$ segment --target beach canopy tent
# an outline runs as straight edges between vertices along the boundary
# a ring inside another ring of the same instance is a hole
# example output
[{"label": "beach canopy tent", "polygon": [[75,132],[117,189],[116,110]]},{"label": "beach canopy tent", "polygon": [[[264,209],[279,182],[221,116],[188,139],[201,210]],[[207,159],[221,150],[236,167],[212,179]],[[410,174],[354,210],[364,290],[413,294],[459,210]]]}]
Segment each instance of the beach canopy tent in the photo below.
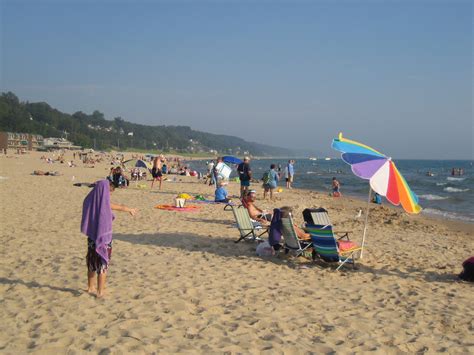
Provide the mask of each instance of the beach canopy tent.
[{"label": "beach canopy tent", "polygon": [[230,164],[237,164],[235,165],[242,163],[242,160],[236,157],[230,156],[223,156],[222,158],[223,162]]},{"label": "beach canopy tent", "polygon": [[146,169],[151,170],[151,168],[150,164],[142,160],[138,159],[132,159],[128,160],[123,163],[126,167],[131,168],[135,167],[138,168],[142,168]]},{"label": "beach canopy tent", "polygon": [[386,197],[388,201],[397,206],[401,205],[406,212],[415,214],[419,213],[422,209],[418,202],[418,198],[415,193],[411,190],[403,176],[400,173],[391,158],[366,145],[343,137],[341,132],[337,138],[333,140],[331,147],[341,152],[342,160],[351,166],[352,172],[359,177],[368,180],[370,185],[366,216],[362,243],[361,258],[362,258],[366,234],[368,217],[372,190],[382,196]]}]

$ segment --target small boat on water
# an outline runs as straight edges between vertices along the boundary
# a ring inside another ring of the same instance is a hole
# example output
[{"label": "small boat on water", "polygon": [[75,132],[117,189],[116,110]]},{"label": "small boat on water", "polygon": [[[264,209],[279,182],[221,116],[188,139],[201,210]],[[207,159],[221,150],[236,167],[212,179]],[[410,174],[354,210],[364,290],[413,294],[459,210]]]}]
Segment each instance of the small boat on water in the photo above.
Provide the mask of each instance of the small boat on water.
[{"label": "small boat on water", "polygon": [[325,158],[326,161],[330,161],[332,159],[328,157]]},{"label": "small boat on water", "polygon": [[314,161],[318,160],[317,159],[316,157],[309,157],[309,160]]}]

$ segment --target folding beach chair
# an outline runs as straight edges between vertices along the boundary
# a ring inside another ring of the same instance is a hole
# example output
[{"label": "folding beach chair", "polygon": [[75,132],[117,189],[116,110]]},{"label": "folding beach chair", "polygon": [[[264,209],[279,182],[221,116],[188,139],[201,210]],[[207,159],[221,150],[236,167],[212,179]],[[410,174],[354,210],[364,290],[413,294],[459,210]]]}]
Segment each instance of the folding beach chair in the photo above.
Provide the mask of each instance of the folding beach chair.
[{"label": "folding beach chair", "polygon": [[289,217],[285,217],[281,218],[282,233],[284,240],[284,247],[287,251],[291,251],[295,252],[296,256],[303,255],[304,251],[312,246],[312,242],[302,240],[298,238],[297,234],[294,228],[293,219],[290,213]]},{"label": "folding beach chair", "polygon": [[[344,242],[340,240],[344,237],[348,239],[348,232],[336,241],[331,225],[306,225],[305,231],[311,234],[313,249],[313,259],[316,255],[326,262],[337,262],[340,264],[336,270],[337,272],[345,263],[351,263],[355,269],[355,262],[356,256],[361,249],[362,248],[354,244],[345,245],[348,248],[342,248],[340,247]],[[345,244],[349,244],[346,241]]]},{"label": "folding beach chair", "polygon": [[238,243],[242,240],[260,240],[262,235],[268,232],[268,227],[264,226],[255,226],[250,217],[247,209],[241,206],[229,205],[233,212],[240,234],[240,238],[234,243]]},{"label": "folding beach chair", "polygon": [[306,223],[312,225],[320,225],[324,226],[327,225],[331,225],[331,224],[327,210],[323,208],[318,208],[316,209],[305,209],[303,212],[303,217]]},{"label": "folding beach chair", "polygon": [[[333,226],[330,220],[329,215],[327,210],[323,208],[318,208],[316,209],[305,209],[303,212],[303,216],[304,220],[307,225],[326,226]],[[337,239],[345,238],[349,239],[349,233],[353,233],[350,231],[336,231],[338,232],[333,231],[333,233],[337,235]]]}]

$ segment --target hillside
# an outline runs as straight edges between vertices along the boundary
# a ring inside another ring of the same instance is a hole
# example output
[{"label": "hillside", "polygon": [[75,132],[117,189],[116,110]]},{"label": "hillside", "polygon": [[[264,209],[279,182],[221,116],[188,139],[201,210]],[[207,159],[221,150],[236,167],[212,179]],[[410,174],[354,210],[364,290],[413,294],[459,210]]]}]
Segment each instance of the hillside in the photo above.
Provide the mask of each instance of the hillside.
[{"label": "hillside", "polygon": [[172,151],[191,153],[208,153],[214,150],[220,153],[241,155],[247,152],[252,155],[265,156],[289,156],[294,154],[292,150],[245,141],[239,137],[206,133],[194,130],[187,126],[167,126],[163,125],[151,126],[132,123],[118,117],[108,121],[101,112],[95,111],[91,114],[87,114],[80,111],[72,114],[64,113],[43,102],[33,103],[20,101],[14,93],[8,92],[0,95],[0,131],[8,131],[40,134],[46,137],[66,137],[75,144],[85,147],[94,147],[101,150],[114,149],[120,150],[133,149]]}]

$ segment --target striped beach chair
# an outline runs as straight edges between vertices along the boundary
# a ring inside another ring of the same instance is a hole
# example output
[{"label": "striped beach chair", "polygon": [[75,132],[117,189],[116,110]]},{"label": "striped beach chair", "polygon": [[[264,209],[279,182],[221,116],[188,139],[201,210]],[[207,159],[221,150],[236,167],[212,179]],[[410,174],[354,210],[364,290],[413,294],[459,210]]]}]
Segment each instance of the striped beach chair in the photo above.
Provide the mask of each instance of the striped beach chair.
[{"label": "striped beach chair", "polygon": [[293,219],[290,213],[289,217],[281,218],[281,229],[282,235],[284,239],[284,248],[288,251],[292,251],[298,256],[302,255],[306,250],[312,246],[312,243],[307,241],[301,240],[298,237],[296,232],[294,228]]},{"label": "striped beach chair", "polygon": [[[340,269],[344,265],[348,263],[352,264],[355,269],[355,260],[361,249],[361,247],[346,241],[341,241],[344,237],[348,239],[348,235],[347,233],[336,241],[331,225],[307,225],[305,229],[311,236],[314,254],[313,255],[318,257],[327,262],[338,262],[339,264],[336,271]],[[341,248],[343,244],[345,248]]]},{"label": "striped beach chair", "polygon": [[261,236],[266,233],[268,233],[268,227],[259,225],[255,226],[251,219],[247,209],[241,206],[229,205],[234,215],[237,225],[237,227],[240,233],[240,238],[234,243],[237,243],[243,240],[261,240]]}]

